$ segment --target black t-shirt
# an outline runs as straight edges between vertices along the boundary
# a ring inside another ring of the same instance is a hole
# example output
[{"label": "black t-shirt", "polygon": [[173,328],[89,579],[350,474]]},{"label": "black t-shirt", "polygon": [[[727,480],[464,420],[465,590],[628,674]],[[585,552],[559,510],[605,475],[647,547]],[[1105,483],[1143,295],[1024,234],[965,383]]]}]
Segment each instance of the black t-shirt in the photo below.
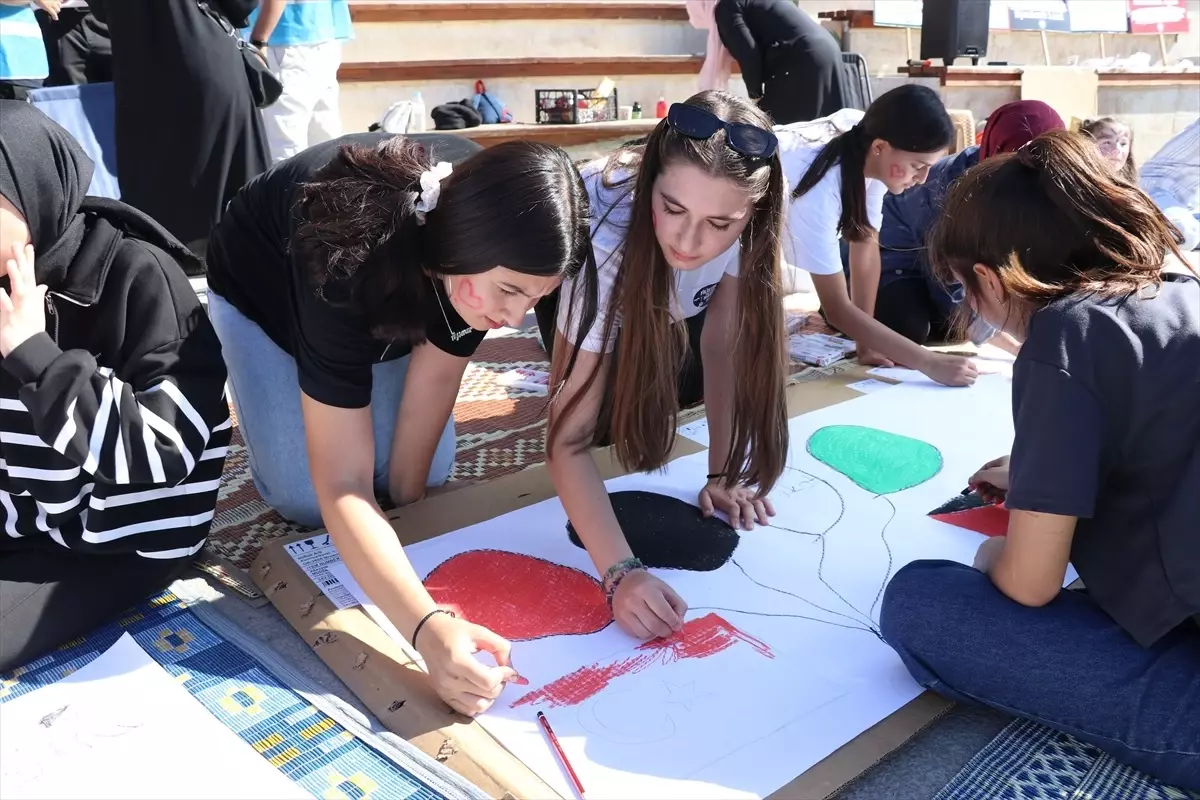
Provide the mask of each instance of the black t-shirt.
[{"label": "black t-shirt", "polygon": [[1147,646],[1200,611],[1200,282],[1190,276],[1170,276],[1156,296],[1136,295],[1113,299],[1078,296],[1055,301],[1035,314],[1014,368],[1013,396],[1015,437],[1010,466],[1008,508],[1079,517],[1070,557],[1092,598],[1140,643]]},{"label": "black t-shirt", "polygon": [[[374,147],[389,134],[368,133],[349,135],[308,149],[280,163],[247,184],[231,202],[208,244],[207,261],[209,287],[256,324],[297,362],[300,389],[315,400],[328,405],[357,409],[369,405],[372,385],[372,364],[406,356],[417,342],[378,340],[361,314],[344,303],[349,299],[344,286],[328,282],[321,297],[310,280],[311,266],[291,257],[290,243],[298,222],[298,188],[331,160],[341,145],[351,143]],[[426,311],[426,340],[448,354],[469,358],[485,336],[486,331],[475,331],[454,342],[449,333],[468,328],[446,297],[441,281],[434,281],[438,299]],[[462,136],[433,134],[413,136],[431,150],[433,161],[459,163],[482,148]]]}]

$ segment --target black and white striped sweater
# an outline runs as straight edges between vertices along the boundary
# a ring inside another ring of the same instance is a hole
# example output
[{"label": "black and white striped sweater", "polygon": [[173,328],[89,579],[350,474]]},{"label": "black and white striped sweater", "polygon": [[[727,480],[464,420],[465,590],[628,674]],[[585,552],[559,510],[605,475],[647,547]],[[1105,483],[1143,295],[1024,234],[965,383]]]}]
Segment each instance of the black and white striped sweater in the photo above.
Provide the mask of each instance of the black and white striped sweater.
[{"label": "black and white striped sweater", "polygon": [[[116,250],[89,260],[82,251],[65,277],[47,294],[47,331],[28,339],[0,362],[0,549],[16,537],[46,537],[71,550],[98,553],[130,553],[161,559],[186,557],[200,550],[212,522],[220,479],[232,432],[225,392],[226,371],[217,337],[181,268],[165,253],[149,243],[116,235]],[[95,262],[91,271],[78,266]]]}]

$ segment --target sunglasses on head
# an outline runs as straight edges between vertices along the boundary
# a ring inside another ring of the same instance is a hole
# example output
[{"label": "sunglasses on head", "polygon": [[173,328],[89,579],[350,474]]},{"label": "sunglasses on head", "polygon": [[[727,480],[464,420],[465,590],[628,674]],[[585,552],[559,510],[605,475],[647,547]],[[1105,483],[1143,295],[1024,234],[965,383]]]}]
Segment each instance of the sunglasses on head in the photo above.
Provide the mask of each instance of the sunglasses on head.
[{"label": "sunglasses on head", "polygon": [[746,124],[732,124],[703,109],[688,104],[676,103],[671,106],[667,118],[668,125],[678,133],[689,138],[706,141],[719,131],[725,131],[728,145],[735,151],[747,157],[758,159],[767,159],[774,155],[777,149],[778,141],[774,133],[769,130]]}]

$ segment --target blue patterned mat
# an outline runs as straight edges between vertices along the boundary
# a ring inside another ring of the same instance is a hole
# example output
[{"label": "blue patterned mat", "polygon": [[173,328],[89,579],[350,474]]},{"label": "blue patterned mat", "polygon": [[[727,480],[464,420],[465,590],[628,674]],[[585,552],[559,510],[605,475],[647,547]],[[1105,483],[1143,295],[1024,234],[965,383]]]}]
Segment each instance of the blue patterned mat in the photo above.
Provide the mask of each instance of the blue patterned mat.
[{"label": "blue patterned mat", "polygon": [[949,784],[938,793],[933,800],[978,800],[985,798],[1000,800],[1200,800],[1200,796],[1162,784],[1137,770],[1119,763],[1101,751],[1070,736],[1030,721],[1015,720],[970,761]]},{"label": "blue patterned mat", "polygon": [[442,795],[353,735],[350,731],[277,680],[257,661],[202,623],[173,593],[164,593],[131,610],[128,615],[22,668],[0,676],[0,704],[65,677],[102,654],[126,632],[214,716],[294,782],[314,796],[328,800],[442,800]]}]

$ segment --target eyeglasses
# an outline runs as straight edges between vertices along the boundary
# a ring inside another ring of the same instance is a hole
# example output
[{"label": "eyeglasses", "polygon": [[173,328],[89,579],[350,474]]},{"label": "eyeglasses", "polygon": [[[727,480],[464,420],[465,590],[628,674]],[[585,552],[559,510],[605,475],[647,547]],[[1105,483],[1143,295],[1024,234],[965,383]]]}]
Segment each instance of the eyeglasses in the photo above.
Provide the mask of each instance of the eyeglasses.
[{"label": "eyeglasses", "polygon": [[767,159],[775,154],[778,144],[777,138],[773,132],[756,126],[745,124],[732,124],[703,109],[688,104],[676,103],[671,106],[667,118],[668,125],[677,132],[686,137],[699,140],[707,140],[719,131],[724,130],[730,147],[737,152],[750,158]]}]

